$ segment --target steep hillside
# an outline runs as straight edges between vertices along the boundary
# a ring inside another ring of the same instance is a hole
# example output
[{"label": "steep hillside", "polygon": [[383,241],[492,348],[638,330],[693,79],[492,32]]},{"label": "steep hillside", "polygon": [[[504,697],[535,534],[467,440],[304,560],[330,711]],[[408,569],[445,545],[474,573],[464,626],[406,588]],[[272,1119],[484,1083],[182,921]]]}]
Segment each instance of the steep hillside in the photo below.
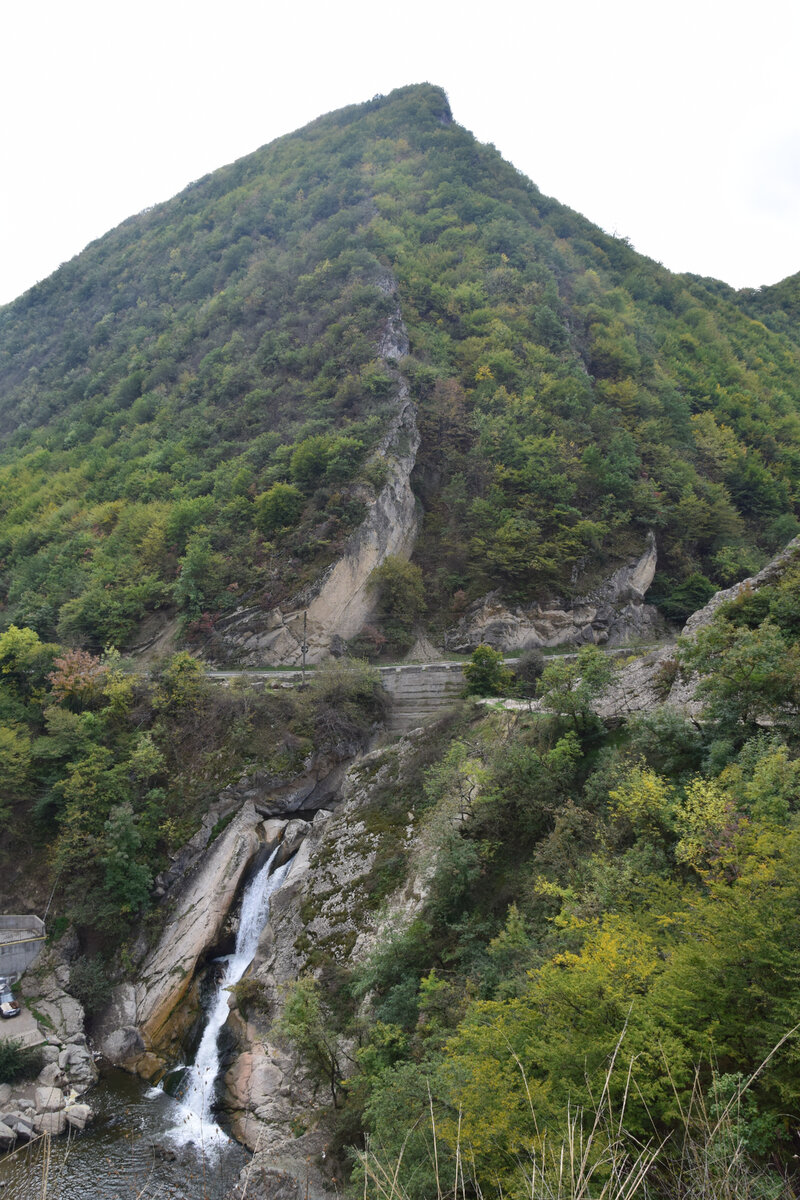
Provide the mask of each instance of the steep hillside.
[{"label": "steep hillside", "polygon": [[[424,602],[410,608],[441,633],[477,598],[497,587],[514,603],[580,594],[656,532],[660,565],[652,593],[667,615],[680,620],[714,591],[753,569],[798,530],[800,354],[791,289],[741,297],[713,281],[673,275],[553,200],[454,122],[441,90],[421,84],[330,115],[193,184],[173,200],[130,219],[0,313],[0,364],[2,620],[31,626],[43,637],[96,647],[140,642],[142,619],[155,610],[181,617],[183,636],[203,647],[221,620],[241,609],[267,615],[307,603],[305,589],[345,552],[388,481],[381,448],[407,394],[416,403],[420,441],[412,482],[424,517],[413,560],[422,571]],[[411,617],[385,612],[400,646]]]},{"label": "steep hillside", "polygon": [[775,285],[767,286],[757,290],[745,289],[739,296],[742,307],[750,314],[760,319],[770,328],[783,332],[797,344],[800,339],[800,273],[789,277]]},{"label": "steep hillside", "polygon": [[[439,722],[394,740],[386,734],[378,670],[349,660],[320,666],[306,689],[214,683],[184,651],[147,677],[122,671],[118,659],[42,643],[32,630],[9,629],[0,639],[0,910],[48,910],[49,947],[19,989],[34,1018],[57,1024],[59,1060],[87,1034],[104,1057],[153,1079],[192,1058],[207,962],[231,946],[241,888],[275,847],[294,862],[274,897],[251,967],[231,989],[219,1098],[237,1136],[257,1150],[258,1195],[329,1200],[348,1179],[356,1195],[385,1195],[375,1176],[397,1177],[408,1200],[426,1200],[462,1169],[474,1195],[526,1195],[532,1173],[547,1172],[555,1194],[571,1137],[585,1139],[582,1165],[601,1181],[614,1170],[613,1200],[622,1200],[644,1145],[649,1195],[658,1200],[719,1195],[768,1200],[796,1197],[800,1107],[796,1016],[800,1002],[800,537],[758,576],[719,594],[687,623],[680,646],[617,661],[593,645],[542,664],[522,681],[528,701],[493,694],[518,685],[499,656],[475,656],[489,701],[464,700]],[[52,1088],[55,1063],[32,1067]],[[11,1049],[14,1070],[32,1066]]]}]

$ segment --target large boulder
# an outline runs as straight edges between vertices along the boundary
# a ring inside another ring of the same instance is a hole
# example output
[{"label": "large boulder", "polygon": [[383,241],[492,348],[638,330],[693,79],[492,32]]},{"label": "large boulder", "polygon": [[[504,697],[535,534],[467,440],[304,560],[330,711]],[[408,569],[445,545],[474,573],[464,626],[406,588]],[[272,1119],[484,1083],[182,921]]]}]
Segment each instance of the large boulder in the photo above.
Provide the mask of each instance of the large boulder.
[{"label": "large boulder", "polygon": [[66,991],[69,985],[69,967],[65,964],[59,964],[57,968],[43,977],[30,982],[25,978],[26,996],[35,985],[37,991],[34,1000],[36,1010],[44,1016],[58,1041],[68,1043],[84,1036],[84,1010],[80,1002]]},{"label": "large boulder", "polygon": [[35,1089],[35,1106],[38,1113],[59,1111],[65,1107],[65,1098],[61,1088],[54,1086],[40,1086]]},{"label": "large boulder", "polygon": [[[261,845],[256,832],[259,817],[251,802],[245,802],[238,814],[212,845],[183,884],[173,902],[171,918],[156,948],[141,969],[135,993],[136,1025],[146,1050],[165,1056],[175,1049],[197,1012],[197,997],[187,1000],[199,959],[218,939],[244,873]],[[107,1036],[103,1042],[105,1053],[122,1042],[110,1042]],[[115,1060],[135,1068],[136,1063],[116,1056]],[[131,1003],[125,1015],[134,1011]]]},{"label": "large boulder", "polygon": [[82,1104],[75,1104],[66,1108],[65,1115],[67,1124],[76,1129],[83,1130],[93,1115],[92,1109],[88,1105]]},{"label": "large boulder", "polygon": [[111,1063],[121,1064],[143,1052],[145,1047],[136,1027],[137,1014],[136,989],[134,983],[126,982],[114,988],[111,995],[111,1000],[96,1023],[94,1033],[96,1043],[102,1055]]},{"label": "large boulder", "polygon": [[62,1110],[57,1111],[50,1111],[37,1114],[34,1119],[34,1128],[37,1133],[43,1134],[45,1133],[54,1136],[59,1136],[65,1131],[67,1123],[65,1112]]},{"label": "large boulder", "polygon": [[59,1087],[64,1083],[64,1075],[56,1060],[45,1065],[40,1072],[37,1081],[39,1086],[48,1088]]},{"label": "large boulder", "polygon": [[94,1084],[98,1077],[98,1071],[91,1052],[83,1042],[68,1043],[60,1052],[57,1065],[59,1071],[67,1076],[72,1086],[82,1091]]},{"label": "large boulder", "polygon": [[102,1038],[99,1044],[101,1052],[110,1063],[120,1065],[136,1059],[143,1054],[146,1048],[139,1030],[134,1026],[127,1026],[113,1030]]},{"label": "large boulder", "polygon": [[24,1141],[29,1141],[35,1136],[34,1121],[33,1117],[24,1115],[19,1112],[6,1113],[3,1117],[3,1121],[12,1131],[17,1139]]}]

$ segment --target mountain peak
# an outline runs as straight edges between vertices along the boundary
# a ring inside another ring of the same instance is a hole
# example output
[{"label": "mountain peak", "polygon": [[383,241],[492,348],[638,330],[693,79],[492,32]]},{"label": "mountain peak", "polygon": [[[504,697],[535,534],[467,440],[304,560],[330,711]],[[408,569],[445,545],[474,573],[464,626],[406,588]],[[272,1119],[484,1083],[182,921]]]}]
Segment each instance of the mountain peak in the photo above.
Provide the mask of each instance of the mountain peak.
[{"label": "mountain peak", "polygon": [[[406,601],[423,594],[430,628],[443,636],[470,604],[499,591],[507,604],[568,606],[641,549],[651,529],[656,531],[660,567],[651,591],[672,620],[745,573],[796,532],[795,477],[800,441],[791,399],[800,393],[800,349],[784,293],[749,297],[702,279],[674,275],[539,191],[497,153],[454,122],[444,90],[424,82],[333,112],[194,183],[172,200],[131,218],[0,313],[0,434],[5,440],[0,479],[7,508],[0,523],[3,620],[32,624],[42,635],[94,646],[140,644],[143,622],[166,612],[198,648],[239,609],[264,615],[310,605],[324,574],[346,557],[415,437],[397,432],[411,400],[422,440],[408,474],[421,514],[408,578]],[[375,640],[402,643],[408,612],[385,611]]]}]

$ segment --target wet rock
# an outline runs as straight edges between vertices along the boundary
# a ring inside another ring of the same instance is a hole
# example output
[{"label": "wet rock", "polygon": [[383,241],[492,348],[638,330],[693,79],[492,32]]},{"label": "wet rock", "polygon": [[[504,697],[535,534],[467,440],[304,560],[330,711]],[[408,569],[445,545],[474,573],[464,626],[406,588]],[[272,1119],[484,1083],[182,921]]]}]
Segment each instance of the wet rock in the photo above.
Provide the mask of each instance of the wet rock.
[{"label": "wet rock", "polygon": [[13,1146],[17,1139],[16,1133],[8,1126],[4,1123],[0,1121],[0,1148],[7,1150]]},{"label": "wet rock", "polygon": [[77,1104],[68,1107],[65,1111],[67,1124],[76,1129],[81,1130],[85,1129],[86,1124],[90,1121],[93,1115],[92,1109],[88,1105],[82,1104]]},{"label": "wet rock", "polygon": [[38,1113],[34,1119],[34,1128],[37,1133],[46,1133],[55,1136],[59,1136],[65,1131],[67,1122],[65,1113],[62,1109],[57,1111],[49,1111]]},{"label": "wet rock", "polygon": [[260,827],[264,845],[268,852],[272,852],[283,836],[284,830],[287,824],[285,820],[274,818],[263,820]]},{"label": "wet rock", "polygon": [[147,1051],[136,1063],[136,1071],[143,1078],[154,1083],[163,1077],[166,1065],[164,1059],[157,1055]]},{"label": "wet rock", "polygon": [[173,904],[173,916],[158,945],[140,970],[140,981],[136,988],[137,1024],[146,1049],[160,1054],[174,1048],[193,1018],[195,1005],[185,1002],[201,955],[217,941],[242,877],[260,846],[256,831],[258,816],[251,802],[246,802],[235,818],[214,842],[178,891]]}]

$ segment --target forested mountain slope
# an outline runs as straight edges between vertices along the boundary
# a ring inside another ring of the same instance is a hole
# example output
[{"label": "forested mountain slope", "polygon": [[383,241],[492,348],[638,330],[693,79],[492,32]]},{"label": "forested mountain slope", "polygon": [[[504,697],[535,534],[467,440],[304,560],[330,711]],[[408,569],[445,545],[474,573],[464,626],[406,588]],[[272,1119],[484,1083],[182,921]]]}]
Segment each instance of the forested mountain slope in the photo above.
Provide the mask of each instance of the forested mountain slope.
[{"label": "forested mountain slope", "polygon": [[[77,645],[132,644],[144,614],[158,608],[180,614],[187,638],[203,639],[221,616],[242,604],[273,609],[337,557],[383,484],[386,473],[375,451],[394,411],[400,370],[417,404],[421,441],[413,483],[425,515],[414,558],[423,573],[429,623],[446,627],[469,601],[498,586],[512,600],[574,594],[655,532],[661,561],[653,593],[669,615],[680,619],[714,590],[751,571],[796,532],[800,465],[800,359],[794,281],[742,295],[714,281],[672,274],[553,200],[454,122],[442,90],[422,84],[331,114],[192,185],[174,199],[125,222],[0,313],[0,425],[2,429],[0,546],[2,619]],[[411,350],[396,365],[387,333],[401,315]]]}]

